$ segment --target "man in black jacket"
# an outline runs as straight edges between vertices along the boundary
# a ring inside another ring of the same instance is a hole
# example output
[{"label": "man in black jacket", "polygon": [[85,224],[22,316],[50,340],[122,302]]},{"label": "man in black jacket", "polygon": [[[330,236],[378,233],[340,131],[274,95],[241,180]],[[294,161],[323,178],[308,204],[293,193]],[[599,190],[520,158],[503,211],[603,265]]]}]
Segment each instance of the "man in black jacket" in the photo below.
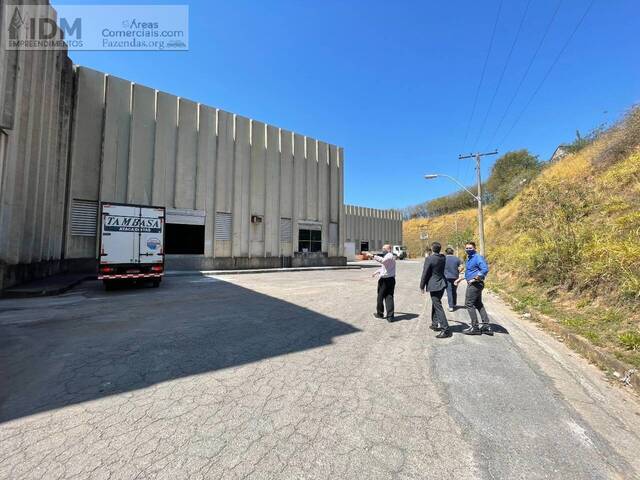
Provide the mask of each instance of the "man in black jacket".
[{"label": "man in black jacket", "polygon": [[444,272],[446,260],[444,255],[440,254],[441,248],[441,244],[435,241],[431,246],[433,254],[426,258],[424,263],[420,286],[420,290],[424,293],[425,290],[430,292],[432,306],[431,319],[432,323],[429,328],[440,333],[435,338],[446,338],[451,337],[451,331],[441,302],[446,286],[446,281],[444,277]]}]

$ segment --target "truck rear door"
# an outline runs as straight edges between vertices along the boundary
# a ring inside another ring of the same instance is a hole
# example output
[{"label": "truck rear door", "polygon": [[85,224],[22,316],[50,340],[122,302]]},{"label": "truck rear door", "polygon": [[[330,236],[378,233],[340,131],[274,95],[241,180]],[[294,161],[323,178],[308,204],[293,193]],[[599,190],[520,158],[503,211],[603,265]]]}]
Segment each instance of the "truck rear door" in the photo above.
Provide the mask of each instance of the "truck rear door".
[{"label": "truck rear door", "polygon": [[129,264],[138,263],[138,249],[139,237],[135,223],[139,215],[139,208],[135,206],[102,204],[102,220],[101,243],[100,263],[113,265],[116,264]]},{"label": "truck rear door", "polygon": [[164,229],[164,208],[140,207],[140,225],[139,246],[138,250],[139,254],[139,263],[143,264],[158,263],[163,263],[164,259],[164,247],[163,243],[164,239],[163,233]]}]

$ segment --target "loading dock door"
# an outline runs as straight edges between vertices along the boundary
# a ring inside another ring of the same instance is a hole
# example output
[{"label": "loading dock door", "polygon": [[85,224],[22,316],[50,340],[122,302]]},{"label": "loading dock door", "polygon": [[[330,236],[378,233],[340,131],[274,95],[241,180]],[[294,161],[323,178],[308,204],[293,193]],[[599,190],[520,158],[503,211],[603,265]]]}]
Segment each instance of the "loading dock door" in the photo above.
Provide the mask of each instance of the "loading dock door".
[{"label": "loading dock door", "polygon": [[204,254],[205,234],[205,211],[201,210],[181,209],[167,209],[166,214],[166,243],[165,250],[167,254],[185,254],[200,255]]}]

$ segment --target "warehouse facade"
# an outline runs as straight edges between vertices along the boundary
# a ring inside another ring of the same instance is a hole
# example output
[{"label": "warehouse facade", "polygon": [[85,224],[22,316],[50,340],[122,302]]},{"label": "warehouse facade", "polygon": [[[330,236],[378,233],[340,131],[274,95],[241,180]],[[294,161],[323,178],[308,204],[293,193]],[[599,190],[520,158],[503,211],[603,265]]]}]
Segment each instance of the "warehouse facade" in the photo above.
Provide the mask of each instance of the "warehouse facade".
[{"label": "warehouse facade", "polygon": [[[344,265],[343,148],[86,68],[73,66],[65,51],[8,51],[0,37],[0,289],[27,280],[69,270],[93,271],[98,253],[99,206],[102,201],[166,207],[166,261],[168,269],[216,269],[332,265]],[[55,11],[47,4],[39,6],[55,18]],[[6,2],[0,0],[0,11]]]},{"label": "warehouse facade", "polygon": [[115,202],[166,207],[166,248],[168,268],[255,268],[343,264],[343,208],[343,150],[334,145],[162,92],[93,70],[78,67],[74,123],[70,152],[70,203],[65,255],[70,258],[94,256],[96,252],[95,223],[84,224],[100,202]]},{"label": "warehouse facade", "polygon": [[402,245],[402,213],[394,210],[385,210],[349,205],[345,205],[345,223],[346,239],[345,248],[349,257],[358,254],[363,251],[381,251],[383,244]]}]

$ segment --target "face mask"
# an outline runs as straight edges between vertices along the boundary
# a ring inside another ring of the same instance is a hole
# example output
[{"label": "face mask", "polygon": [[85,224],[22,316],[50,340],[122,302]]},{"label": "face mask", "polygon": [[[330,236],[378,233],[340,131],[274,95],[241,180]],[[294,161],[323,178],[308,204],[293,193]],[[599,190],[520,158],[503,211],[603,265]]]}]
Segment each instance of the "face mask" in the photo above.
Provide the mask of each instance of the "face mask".
[{"label": "face mask", "polygon": [[475,252],[475,250],[473,249],[465,249],[465,253],[466,251],[467,255],[472,256]]}]

